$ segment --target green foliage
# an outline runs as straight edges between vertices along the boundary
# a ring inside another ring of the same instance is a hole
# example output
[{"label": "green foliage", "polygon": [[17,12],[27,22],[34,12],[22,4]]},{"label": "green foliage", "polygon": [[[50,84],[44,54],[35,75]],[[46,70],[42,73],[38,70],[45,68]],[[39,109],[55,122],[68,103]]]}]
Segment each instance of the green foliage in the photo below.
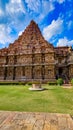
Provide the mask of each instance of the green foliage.
[{"label": "green foliage", "polygon": [[73,77],[71,80],[71,85],[73,85]]},{"label": "green foliage", "polygon": [[57,84],[56,80],[55,82],[48,82],[49,85],[57,85]]},{"label": "green foliage", "polygon": [[43,89],[44,88],[46,89],[43,91],[35,91],[33,92],[29,90],[29,87],[31,86],[25,85],[26,86],[18,85],[0,85],[0,110],[13,111],[17,111],[34,112],[43,112],[60,113],[67,113],[73,115],[73,88],[69,89],[67,89],[62,87],[54,86],[56,85],[52,86],[51,84],[49,87],[47,83],[46,85],[42,85]]},{"label": "green foliage", "polygon": [[27,83],[23,82],[0,82],[0,85],[25,85]]},{"label": "green foliage", "polygon": [[33,81],[31,82],[27,82],[28,85],[36,84],[40,84],[41,83],[37,81]]},{"label": "green foliage", "polygon": [[60,77],[57,81],[57,85],[62,85],[63,83],[63,79],[61,78]]},{"label": "green foliage", "polygon": [[28,85],[32,85],[32,82],[27,82]]}]

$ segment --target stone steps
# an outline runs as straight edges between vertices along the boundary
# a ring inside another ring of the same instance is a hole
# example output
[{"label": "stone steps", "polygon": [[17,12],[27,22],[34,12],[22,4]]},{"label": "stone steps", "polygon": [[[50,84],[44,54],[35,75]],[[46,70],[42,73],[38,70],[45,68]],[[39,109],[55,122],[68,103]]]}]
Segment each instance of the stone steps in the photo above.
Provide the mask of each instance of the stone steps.
[{"label": "stone steps", "polygon": [[63,87],[66,88],[72,88],[72,85],[70,84],[63,84]]}]

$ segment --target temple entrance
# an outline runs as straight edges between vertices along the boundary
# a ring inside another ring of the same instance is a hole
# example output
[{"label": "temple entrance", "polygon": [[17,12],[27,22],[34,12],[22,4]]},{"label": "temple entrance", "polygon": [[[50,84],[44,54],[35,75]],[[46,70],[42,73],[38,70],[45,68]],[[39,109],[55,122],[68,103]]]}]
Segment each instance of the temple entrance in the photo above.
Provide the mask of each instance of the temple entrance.
[{"label": "temple entrance", "polygon": [[62,78],[64,81],[64,83],[68,83],[68,78],[67,73],[67,69],[63,67],[59,67],[58,69],[58,73],[57,78]]},{"label": "temple entrance", "polygon": [[61,66],[58,71],[59,77],[61,77],[63,72],[63,68]]},{"label": "temple entrance", "polygon": [[62,78],[63,68],[61,67],[57,68],[56,69],[56,79],[61,78]]}]

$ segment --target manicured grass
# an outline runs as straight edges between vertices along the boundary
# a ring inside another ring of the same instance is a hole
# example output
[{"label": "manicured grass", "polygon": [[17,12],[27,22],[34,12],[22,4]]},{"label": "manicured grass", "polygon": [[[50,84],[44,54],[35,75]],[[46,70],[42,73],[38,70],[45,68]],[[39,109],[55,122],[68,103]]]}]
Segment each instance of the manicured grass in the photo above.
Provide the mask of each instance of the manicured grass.
[{"label": "manicured grass", "polygon": [[27,86],[17,85],[12,85],[14,86],[10,85],[6,86],[7,85],[0,85],[0,110],[15,111],[37,112],[44,112],[61,113],[68,113],[72,115],[73,115],[73,88],[69,89],[64,88],[60,86],[53,86],[45,85],[42,87],[44,87],[47,89],[43,91],[30,91],[27,89],[31,86],[25,85]]}]

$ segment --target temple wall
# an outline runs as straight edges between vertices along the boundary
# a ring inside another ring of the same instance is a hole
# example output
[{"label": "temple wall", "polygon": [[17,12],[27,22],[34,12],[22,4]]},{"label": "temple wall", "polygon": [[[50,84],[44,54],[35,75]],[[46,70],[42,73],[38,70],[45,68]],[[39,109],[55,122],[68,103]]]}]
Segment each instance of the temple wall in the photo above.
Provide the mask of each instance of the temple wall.
[{"label": "temple wall", "polygon": [[17,80],[21,79],[22,75],[22,66],[18,66],[17,68],[16,66],[16,73],[15,71],[16,74],[15,79]]},{"label": "temple wall", "polygon": [[4,67],[0,67],[0,80],[3,80],[4,78]]},{"label": "temple wall", "polygon": [[42,35],[40,30],[37,24],[33,21],[32,20],[29,26],[28,26],[22,34],[15,42],[10,44],[8,48],[6,48],[0,49],[0,80],[20,80],[24,78],[27,79],[43,79],[43,80],[47,79],[48,81],[51,80],[55,79],[56,75],[58,75],[59,73],[60,76],[64,74],[65,75],[70,78],[73,78],[73,49],[72,51],[70,47],[53,47],[53,45],[47,42]]},{"label": "temple wall", "polygon": [[12,55],[10,56],[8,56],[8,64],[12,65],[13,63],[14,65],[14,56]]},{"label": "temple wall", "polygon": [[25,79],[31,79],[31,67],[25,67]]},{"label": "temple wall", "polygon": [[45,66],[45,78],[48,79],[54,79],[55,77],[55,70],[53,65],[47,65],[49,66]]},{"label": "temple wall", "polygon": [[[0,80],[3,80],[6,75],[6,78],[4,79],[9,80],[13,80],[13,76],[15,80],[20,79],[23,77],[26,79],[46,79],[50,80],[51,79],[55,79],[55,78],[59,71],[57,67],[56,69],[54,64],[51,63],[55,63],[55,59],[58,59],[58,57],[54,59],[54,53],[47,53],[46,55],[46,52],[43,56],[40,52],[40,54],[31,54],[27,55],[29,54],[16,55],[0,56],[1,57],[0,60]],[[69,65],[69,68],[68,66],[66,67],[62,67],[63,71],[62,70],[62,74],[68,76],[66,77],[70,79],[73,78],[73,65]],[[61,57],[61,64],[64,63],[65,63],[66,59]],[[7,67],[4,66],[5,65],[7,65]],[[47,64],[47,65],[45,64],[46,62]],[[16,67],[14,66],[15,64],[16,66]],[[60,61],[59,62],[60,64]],[[2,66],[3,64],[3,67]],[[8,66],[9,65],[11,66]],[[8,69],[5,69],[6,68]]]},{"label": "temple wall", "polygon": [[33,59],[34,64],[38,64],[41,63],[41,54],[34,54]]},{"label": "temple wall", "polygon": [[[25,55],[24,54],[22,55],[10,55],[3,57],[2,56],[0,60],[2,65],[3,62],[3,65],[7,65],[7,67],[1,67],[0,72],[0,79],[10,80],[14,80],[12,79],[17,80],[22,79],[23,76],[26,79],[40,79],[44,78],[42,79],[48,78],[46,79],[54,78],[54,67],[50,66],[47,66],[43,65],[43,67],[41,63],[51,63],[51,62],[53,58],[51,58],[52,56],[51,54],[50,57],[48,53],[46,56],[44,53],[43,57],[41,53],[39,54],[33,54],[27,55],[29,54]],[[47,70],[51,70],[51,72],[47,72],[49,71]],[[39,64],[38,67],[36,64]],[[35,64],[36,66],[32,66]],[[15,64],[16,66],[16,67],[14,66]],[[49,56],[49,60],[48,59]],[[50,74],[51,73],[51,76]]]},{"label": "temple wall", "polygon": [[41,66],[35,66],[34,69],[34,79],[41,79],[42,78],[41,73]]},{"label": "temple wall", "polygon": [[31,64],[32,62],[32,56],[30,55],[18,55],[17,58],[17,64]]},{"label": "temple wall", "polygon": [[4,56],[0,56],[0,65],[4,65],[6,62],[6,57]]},{"label": "temple wall", "polygon": [[73,78],[73,65],[70,65],[69,68],[69,77],[70,79]]},{"label": "temple wall", "polygon": [[45,63],[50,63],[54,62],[54,54],[48,53],[49,54],[45,54]]},{"label": "temple wall", "polygon": [[7,67],[7,75],[6,79],[11,80],[13,80],[13,67]]}]

